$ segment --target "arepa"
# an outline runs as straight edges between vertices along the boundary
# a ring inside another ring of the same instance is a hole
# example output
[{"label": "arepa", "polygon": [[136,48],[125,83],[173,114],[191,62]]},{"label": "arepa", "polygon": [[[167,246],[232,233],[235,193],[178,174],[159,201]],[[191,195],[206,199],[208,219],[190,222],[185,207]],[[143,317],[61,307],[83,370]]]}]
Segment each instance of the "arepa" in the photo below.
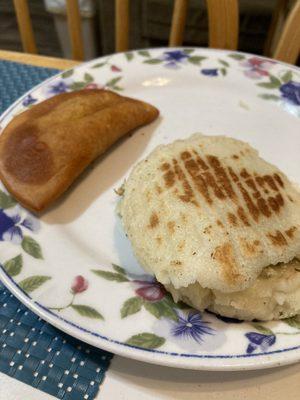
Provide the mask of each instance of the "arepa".
[{"label": "arepa", "polygon": [[[252,309],[247,310],[247,304],[242,312],[215,306],[216,293],[227,294],[244,291],[252,286],[267,267],[281,263],[278,268],[300,256],[300,195],[285,175],[277,168],[259,157],[258,152],[245,142],[222,136],[207,136],[196,134],[187,139],[176,141],[168,145],[161,145],[135,167],[127,180],[120,208],[124,229],[130,240],[137,259],[146,270],[155,274],[156,278],[170,290],[176,300],[185,297],[185,301],[200,309],[208,308],[226,315],[250,319],[258,317]],[[271,311],[263,310],[260,314],[266,319],[279,318],[287,314],[274,306]],[[200,290],[206,301],[193,301],[195,285]],[[298,286],[299,306],[288,311],[288,317],[300,311],[300,280]],[[192,287],[193,293],[190,297],[186,292]],[[232,301],[230,296],[226,299],[227,305]],[[299,272],[293,267],[296,277]],[[287,275],[283,274],[283,279],[287,279]]]}]

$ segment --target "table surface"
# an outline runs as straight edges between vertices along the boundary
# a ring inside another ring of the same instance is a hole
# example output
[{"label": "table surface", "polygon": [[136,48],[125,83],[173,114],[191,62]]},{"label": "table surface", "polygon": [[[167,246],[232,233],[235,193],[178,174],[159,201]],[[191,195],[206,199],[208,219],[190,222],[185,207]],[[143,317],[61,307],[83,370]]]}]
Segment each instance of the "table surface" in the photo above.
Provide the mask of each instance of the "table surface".
[{"label": "table surface", "polygon": [[[237,372],[211,372],[176,369],[151,365],[115,356],[102,384],[96,400],[151,400],[155,399],[162,400],[242,400],[281,400],[285,398],[292,400],[299,398],[300,382],[300,364],[265,370]],[[0,373],[0,400],[51,400],[55,398],[5,375]]]},{"label": "table surface", "polygon": [[[281,400],[285,398],[291,400],[299,398],[300,384],[300,363],[294,365],[265,370],[232,372],[217,372],[195,371],[169,368],[152,365],[115,356],[98,393],[97,400],[148,400],[152,399],[193,400],[275,400]],[[23,399],[38,400],[51,400],[53,397],[21,382],[0,373],[0,400],[19,400]],[[73,60],[68,60],[0,50],[0,59],[50,68],[67,69],[77,66],[78,62]]]}]

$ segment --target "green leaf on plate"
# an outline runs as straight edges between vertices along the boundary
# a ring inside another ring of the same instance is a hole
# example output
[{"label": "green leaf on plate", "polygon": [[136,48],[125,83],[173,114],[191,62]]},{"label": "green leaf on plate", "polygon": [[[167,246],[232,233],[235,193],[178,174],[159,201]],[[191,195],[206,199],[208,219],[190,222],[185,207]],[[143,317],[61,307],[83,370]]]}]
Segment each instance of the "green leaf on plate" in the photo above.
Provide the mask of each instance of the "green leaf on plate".
[{"label": "green leaf on plate", "polygon": [[293,74],[292,76],[292,71],[287,71],[282,75],[281,79],[283,83],[286,83],[292,80]]},{"label": "green leaf on plate", "polygon": [[110,281],[123,282],[128,282],[128,280],[123,274],[117,273],[101,270],[91,270],[94,274],[105,279]]},{"label": "green leaf on plate", "polygon": [[21,245],[24,251],[33,257],[37,259],[43,259],[42,251],[40,246],[32,237],[28,236],[24,236]]},{"label": "green leaf on plate", "polygon": [[112,79],[107,82],[106,82],[105,86],[112,87],[114,87],[116,83],[117,83],[123,78],[120,76],[118,77],[116,77]]},{"label": "green leaf on plate", "polygon": [[1,190],[0,191],[0,207],[1,209],[5,209],[10,208],[16,205],[16,201],[8,194]]},{"label": "green leaf on plate", "polygon": [[270,82],[275,85],[277,85],[277,87],[280,87],[281,86],[281,82],[280,79],[279,79],[273,75],[270,74],[269,76],[270,78]]},{"label": "green leaf on plate", "polygon": [[67,78],[73,75],[74,71],[75,70],[71,69],[69,70],[68,70],[62,73],[61,76],[63,78]]},{"label": "green leaf on plate", "polygon": [[112,266],[115,271],[124,275],[126,275],[126,273],[125,269],[115,264],[112,264]]},{"label": "green leaf on plate", "polygon": [[94,79],[92,75],[88,73],[85,73],[84,76],[84,80],[86,83],[90,83],[94,81]]},{"label": "green leaf on plate", "polygon": [[178,316],[174,309],[167,301],[163,300],[156,302],[144,301],[143,304],[146,310],[159,319],[162,317],[168,318],[173,320],[176,321],[178,320]]},{"label": "green leaf on plate", "polygon": [[21,271],[23,265],[23,261],[22,256],[20,253],[19,255],[9,260],[4,263],[4,268],[7,273],[12,277],[18,275]]},{"label": "green leaf on plate", "polygon": [[76,82],[74,82],[69,86],[72,91],[80,90],[84,88],[86,86],[86,82],[78,81]]},{"label": "green leaf on plate", "polygon": [[223,76],[225,76],[227,73],[227,69],[225,68],[220,68],[220,71]]},{"label": "green leaf on plate", "polygon": [[17,284],[26,292],[28,292],[28,293],[33,291],[40,287],[42,284],[51,279],[51,277],[49,276],[48,276],[37,275],[33,276],[26,278]]},{"label": "green leaf on plate", "polygon": [[237,60],[244,60],[245,58],[245,56],[241,54],[236,53],[232,53],[228,55],[230,58]]},{"label": "green leaf on plate", "polygon": [[70,306],[73,309],[79,314],[82,316],[93,319],[104,319],[102,315],[95,309],[89,306],[84,305],[80,305],[76,304],[75,306],[74,304]]},{"label": "green leaf on plate", "polygon": [[194,52],[196,50],[192,48],[188,48],[183,50],[184,53],[189,55],[190,54]]},{"label": "green leaf on plate", "polygon": [[274,335],[273,331],[270,329],[260,324],[254,323],[253,322],[252,326],[261,333],[267,335]]},{"label": "green leaf on plate", "polygon": [[121,318],[124,318],[128,316],[136,313],[140,311],[142,306],[142,299],[139,297],[132,297],[125,301],[121,309]]},{"label": "green leaf on plate", "polygon": [[279,88],[281,85],[281,81],[279,79],[272,75],[269,76],[270,80],[271,81],[267,82],[257,83],[257,86],[263,87],[268,89],[272,89]]},{"label": "green leaf on plate", "polygon": [[149,312],[158,319],[161,317],[161,310],[159,306],[154,302],[144,301],[143,304],[146,310]]},{"label": "green leaf on plate", "polygon": [[279,100],[280,98],[279,96],[271,94],[265,93],[261,94],[258,95],[258,96],[263,99],[268,100]]},{"label": "green leaf on plate", "polygon": [[139,49],[138,54],[144,57],[150,57],[150,54],[148,50],[140,50]]},{"label": "green leaf on plate", "polygon": [[163,60],[159,59],[146,59],[148,60],[144,60],[143,63],[152,64],[159,64],[163,62]]},{"label": "green leaf on plate", "polygon": [[116,91],[120,91],[125,90],[121,87],[119,86],[112,86],[111,88]]},{"label": "green leaf on plate", "polygon": [[300,315],[296,315],[296,316],[289,318],[284,319],[283,322],[287,323],[290,326],[294,328],[300,329]]},{"label": "green leaf on plate", "polygon": [[165,338],[156,335],[151,333],[144,332],[133,336],[129,338],[126,342],[128,344],[132,346],[140,347],[148,349],[154,349],[162,346],[165,342]]},{"label": "green leaf on plate", "polygon": [[222,65],[226,67],[229,67],[230,66],[228,62],[224,60],[220,59],[218,59],[218,62]]},{"label": "green leaf on plate", "polygon": [[268,89],[274,89],[278,88],[278,85],[276,83],[268,82],[260,82],[262,83],[257,83],[257,86],[262,87]]},{"label": "green leaf on plate", "polygon": [[131,61],[134,57],[134,54],[131,52],[127,52],[126,51],[125,56],[127,60],[127,61]]},{"label": "green leaf on plate", "polygon": [[103,63],[99,63],[92,65],[94,66],[90,67],[94,69],[95,68],[100,68],[106,65],[108,63],[106,62],[101,62]]},{"label": "green leaf on plate", "polygon": [[193,64],[196,65],[200,65],[203,60],[207,58],[203,56],[192,56],[188,58],[188,61]]}]

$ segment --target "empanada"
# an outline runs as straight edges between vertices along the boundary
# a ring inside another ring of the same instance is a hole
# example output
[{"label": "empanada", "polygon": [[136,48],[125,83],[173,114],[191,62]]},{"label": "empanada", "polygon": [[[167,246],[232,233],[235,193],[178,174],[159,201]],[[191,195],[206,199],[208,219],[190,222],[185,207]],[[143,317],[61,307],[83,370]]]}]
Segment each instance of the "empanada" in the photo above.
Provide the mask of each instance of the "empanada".
[{"label": "empanada", "polygon": [[63,193],[86,167],[120,138],[135,128],[152,122],[159,114],[158,110],[151,105],[141,101],[122,96],[107,90],[84,90],[58,95],[40,103],[15,117],[4,130],[0,137],[0,177],[5,186],[18,201],[26,207],[35,211],[43,210]]}]

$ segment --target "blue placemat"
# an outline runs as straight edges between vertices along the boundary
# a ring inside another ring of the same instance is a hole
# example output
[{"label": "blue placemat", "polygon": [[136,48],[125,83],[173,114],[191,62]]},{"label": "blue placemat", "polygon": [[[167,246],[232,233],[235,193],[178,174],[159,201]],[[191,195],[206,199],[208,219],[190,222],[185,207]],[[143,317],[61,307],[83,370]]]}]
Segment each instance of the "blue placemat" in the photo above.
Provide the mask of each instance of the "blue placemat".
[{"label": "blue placemat", "polygon": [[[63,333],[42,320],[18,301],[0,282],[0,371],[8,375],[61,399],[68,400],[95,399],[100,386],[113,354],[94,348]],[[30,66],[22,64],[4,61],[0,61],[0,115],[14,101],[32,87],[58,72],[57,70]]]}]

